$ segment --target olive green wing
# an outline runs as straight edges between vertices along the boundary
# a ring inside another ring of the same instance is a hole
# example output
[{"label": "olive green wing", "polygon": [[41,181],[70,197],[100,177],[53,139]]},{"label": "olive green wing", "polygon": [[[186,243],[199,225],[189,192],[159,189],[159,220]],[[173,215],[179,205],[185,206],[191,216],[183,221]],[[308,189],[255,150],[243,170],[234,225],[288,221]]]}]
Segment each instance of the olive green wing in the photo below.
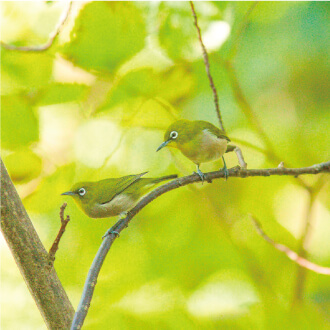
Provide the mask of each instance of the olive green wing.
[{"label": "olive green wing", "polygon": [[99,192],[98,201],[99,204],[105,204],[110,202],[113,198],[121,193],[130,186],[137,181],[144,175],[148,172],[146,172],[139,174],[135,175],[131,175],[120,178],[110,179],[106,179],[102,181],[100,181],[100,184],[102,184],[102,188]]},{"label": "olive green wing", "polygon": [[210,132],[219,138],[224,139],[225,139],[230,142],[231,140],[226,136],[225,132],[218,128],[212,124],[206,121],[198,121],[196,122],[200,127],[200,128],[209,130]]}]

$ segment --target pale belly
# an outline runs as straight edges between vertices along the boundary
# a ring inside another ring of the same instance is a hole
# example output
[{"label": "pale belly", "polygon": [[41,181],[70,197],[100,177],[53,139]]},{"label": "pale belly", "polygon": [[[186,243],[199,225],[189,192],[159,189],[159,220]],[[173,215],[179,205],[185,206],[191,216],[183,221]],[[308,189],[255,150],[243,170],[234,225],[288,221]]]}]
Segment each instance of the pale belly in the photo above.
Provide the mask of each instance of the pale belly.
[{"label": "pale belly", "polygon": [[108,203],[104,204],[97,204],[90,212],[89,216],[93,218],[102,218],[115,216],[120,215],[120,214],[129,210],[134,207],[137,201],[133,199],[129,196],[124,194],[120,194]]},{"label": "pale belly", "polygon": [[204,130],[202,134],[197,138],[193,142],[194,147],[189,146],[181,148],[182,153],[196,164],[199,164],[216,160],[220,158],[226,152],[227,146],[228,141],[226,139],[222,139],[218,138],[207,130]]}]

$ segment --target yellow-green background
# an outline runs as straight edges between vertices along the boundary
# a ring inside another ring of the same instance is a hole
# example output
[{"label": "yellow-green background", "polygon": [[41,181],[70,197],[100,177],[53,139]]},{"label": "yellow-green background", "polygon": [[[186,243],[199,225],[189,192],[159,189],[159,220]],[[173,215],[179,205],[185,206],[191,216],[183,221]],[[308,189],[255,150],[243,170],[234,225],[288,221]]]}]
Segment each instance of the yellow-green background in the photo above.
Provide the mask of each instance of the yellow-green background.
[{"label": "yellow-green background", "polygon": [[[49,249],[59,227],[59,209],[64,201],[69,202],[66,212],[72,216],[56,256],[55,268],[74,307],[78,304],[87,273],[105,232],[117,219],[88,219],[69,198],[59,195],[77,181],[102,179],[149,171],[149,177],[176,173],[186,175],[193,171],[195,166],[176,151],[155,152],[167,126],[177,118],[202,119],[218,125],[214,104],[188,2],[93,2],[85,4],[75,2],[69,19],[58,38],[49,50],[37,53],[7,50],[1,47],[1,119],[2,157],[43,244]],[[329,278],[306,270],[301,302],[297,302],[295,293],[298,267],[284,255],[265,242],[256,232],[247,214],[256,216],[271,237],[295,250],[300,246],[310,195],[294,177],[280,177],[216,180],[211,184],[197,184],[175,190],[157,199],[138,214],[113,246],[102,268],[85,325],[86,329],[323,329],[329,328],[330,289]],[[251,6],[251,2],[197,2],[195,6],[210,58],[211,70],[218,92],[223,119],[229,137],[235,142],[242,140],[267,151],[262,152],[238,142],[250,168],[276,167],[281,160],[294,167],[307,166],[329,160],[329,80],[328,4],[324,2],[260,2],[253,11],[246,30],[241,29],[245,14]],[[62,3],[30,2],[1,2],[2,42],[18,45],[39,45],[45,43],[66,5]],[[1,243],[1,324],[3,329],[44,329],[45,326],[3,239]],[[330,226],[328,177],[324,175],[319,182],[324,186],[312,206],[307,259],[330,267]],[[228,68],[223,65],[226,58],[232,60],[240,86],[254,113],[273,145],[277,158],[272,156],[256,129],[246,117],[232,86]],[[202,171],[215,170],[222,166],[221,162],[203,165]],[[230,167],[237,165],[235,154],[227,154],[226,159]],[[319,177],[306,175],[303,180],[312,187]]]}]

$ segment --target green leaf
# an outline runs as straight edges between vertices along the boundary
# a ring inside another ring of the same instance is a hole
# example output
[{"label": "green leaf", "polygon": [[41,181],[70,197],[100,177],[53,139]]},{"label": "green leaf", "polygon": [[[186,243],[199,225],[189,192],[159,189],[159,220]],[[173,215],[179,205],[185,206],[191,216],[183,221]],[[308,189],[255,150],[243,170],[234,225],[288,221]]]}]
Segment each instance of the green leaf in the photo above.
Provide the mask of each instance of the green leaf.
[{"label": "green leaf", "polygon": [[[159,30],[159,40],[161,45],[167,52],[168,56],[177,61],[188,60],[190,61],[202,56],[202,51],[199,42],[196,28],[194,24],[194,20],[189,2],[180,1],[178,2],[161,2],[158,18]],[[198,24],[202,33],[205,32],[212,22],[214,20],[222,19],[222,13],[212,2],[194,2],[195,11],[198,18]]]},{"label": "green leaf", "polygon": [[60,206],[63,201],[65,200],[61,194],[69,189],[74,175],[74,167],[73,163],[65,166],[59,167],[54,173],[43,180],[40,184],[38,188],[35,192],[24,199],[24,204],[27,209],[31,212],[40,213],[45,213],[50,211],[55,208]]},{"label": "green leaf", "polygon": [[23,89],[31,89],[40,87],[49,82],[52,72],[52,58],[44,53],[28,52],[22,52],[10,50],[7,50],[1,47],[1,60],[2,64],[1,81],[2,86],[1,90],[1,94],[11,94],[16,93]]},{"label": "green leaf", "polygon": [[2,147],[10,149],[16,148],[21,146],[25,146],[32,142],[39,140],[39,133],[38,120],[35,115],[31,106],[26,99],[25,99],[20,95],[12,95],[10,96],[1,96],[1,119],[2,129],[1,131]]},{"label": "green leaf", "polygon": [[161,3],[160,17],[159,40],[161,45],[167,52],[170,57],[176,60],[189,58],[190,54],[194,54],[193,44],[198,40],[197,33],[193,24],[193,20],[189,5],[186,2],[187,8],[169,8],[166,3]]},{"label": "green leaf", "polygon": [[71,102],[77,100],[81,100],[88,89],[88,87],[84,85],[76,84],[68,84],[54,83],[49,85],[45,88],[40,91],[40,96],[37,101],[38,105],[44,106],[45,105],[49,105],[62,103]]},{"label": "green leaf", "polygon": [[36,177],[40,174],[42,167],[42,162],[40,158],[34,152],[27,148],[23,148],[19,150],[10,154],[4,158],[4,162],[12,180],[15,183],[23,183],[27,182]]},{"label": "green leaf", "polygon": [[[188,67],[183,65],[172,67],[166,71],[158,73],[150,68],[132,71],[123,77],[118,84],[109,93],[105,102],[99,110],[100,111],[106,110],[119,104],[141,97],[150,98],[161,97],[171,104],[175,106],[182,100],[188,97],[195,84],[194,78]],[[172,88],[175,84],[176,88]]]},{"label": "green leaf", "polygon": [[133,3],[129,2],[91,2],[84,7],[81,12],[76,21],[75,26],[71,33],[71,42],[67,44],[63,48],[63,52],[65,56],[76,64],[87,69],[104,70],[111,73],[115,71],[118,66],[130,58],[144,47],[144,41],[146,36],[145,27],[142,15]]}]

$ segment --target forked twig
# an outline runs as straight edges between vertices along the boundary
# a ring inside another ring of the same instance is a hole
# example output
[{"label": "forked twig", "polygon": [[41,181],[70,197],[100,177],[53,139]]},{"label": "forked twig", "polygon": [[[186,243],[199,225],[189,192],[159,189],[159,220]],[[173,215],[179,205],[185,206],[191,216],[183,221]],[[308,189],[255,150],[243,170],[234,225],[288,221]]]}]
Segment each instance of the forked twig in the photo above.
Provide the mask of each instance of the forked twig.
[{"label": "forked twig", "polygon": [[65,219],[64,216],[64,211],[67,205],[67,203],[63,203],[63,204],[60,209],[60,214],[61,226],[57,235],[49,251],[49,258],[51,266],[53,264],[55,259],[55,255],[59,247],[59,243],[65,231],[67,225],[70,220],[70,216],[68,214]]}]

